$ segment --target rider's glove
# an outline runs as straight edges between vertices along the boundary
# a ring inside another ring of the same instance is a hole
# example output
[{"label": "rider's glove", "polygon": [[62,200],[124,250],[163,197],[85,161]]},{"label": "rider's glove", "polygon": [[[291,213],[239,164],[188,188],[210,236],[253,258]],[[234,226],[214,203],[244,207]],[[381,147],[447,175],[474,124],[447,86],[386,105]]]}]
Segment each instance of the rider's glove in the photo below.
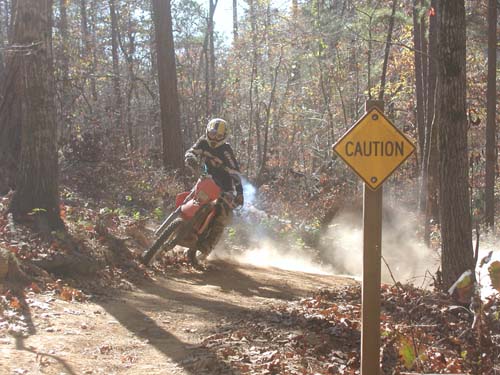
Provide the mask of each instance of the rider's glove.
[{"label": "rider's glove", "polygon": [[185,162],[186,166],[194,172],[195,171],[199,168],[198,162],[195,157],[189,156],[188,155],[185,159]]},{"label": "rider's glove", "polygon": [[244,202],[244,198],[243,193],[237,193],[236,198],[235,196],[234,202],[236,206],[243,206]]}]

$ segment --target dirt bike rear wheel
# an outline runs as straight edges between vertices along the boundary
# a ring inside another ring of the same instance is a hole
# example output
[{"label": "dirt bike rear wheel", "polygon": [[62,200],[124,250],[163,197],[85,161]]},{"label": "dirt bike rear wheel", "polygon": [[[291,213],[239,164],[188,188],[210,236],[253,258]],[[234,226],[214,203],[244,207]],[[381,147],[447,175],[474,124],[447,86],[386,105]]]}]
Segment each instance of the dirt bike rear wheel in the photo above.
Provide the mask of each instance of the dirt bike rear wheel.
[{"label": "dirt bike rear wheel", "polygon": [[141,261],[146,265],[149,265],[161,249],[164,251],[168,251],[174,248],[176,244],[179,239],[179,230],[181,226],[184,222],[181,218],[177,218],[171,223],[168,226],[153,244],[150,248],[143,253],[141,257]]}]

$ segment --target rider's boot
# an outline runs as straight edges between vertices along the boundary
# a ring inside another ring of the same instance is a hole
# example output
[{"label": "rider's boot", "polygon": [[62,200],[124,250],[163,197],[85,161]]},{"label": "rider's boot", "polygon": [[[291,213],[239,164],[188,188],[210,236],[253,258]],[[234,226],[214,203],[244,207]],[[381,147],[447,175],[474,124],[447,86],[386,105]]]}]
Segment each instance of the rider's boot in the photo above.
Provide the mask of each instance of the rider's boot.
[{"label": "rider's boot", "polygon": [[219,206],[217,214],[213,220],[210,231],[208,235],[203,242],[198,244],[198,249],[201,253],[199,257],[194,256],[193,266],[198,266],[200,261],[205,261],[205,260],[216,246],[223,234],[225,227],[231,222],[232,214],[231,209]]},{"label": "rider's boot", "polygon": [[199,245],[198,249],[200,250],[201,254],[198,259],[204,261],[209,255],[215,247],[219,241],[224,231],[225,227],[224,223],[219,220],[215,219],[213,223],[212,222],[212,227],[209,234],[205,240]]},{"label": "rider's boot", "polygon": [[198,268],[199,266],[199,262],[196,255],[198,250],[196,249],[198,248],[190,248],[184,252],[185,255],[189,264],[191,264],[194,268]]}]

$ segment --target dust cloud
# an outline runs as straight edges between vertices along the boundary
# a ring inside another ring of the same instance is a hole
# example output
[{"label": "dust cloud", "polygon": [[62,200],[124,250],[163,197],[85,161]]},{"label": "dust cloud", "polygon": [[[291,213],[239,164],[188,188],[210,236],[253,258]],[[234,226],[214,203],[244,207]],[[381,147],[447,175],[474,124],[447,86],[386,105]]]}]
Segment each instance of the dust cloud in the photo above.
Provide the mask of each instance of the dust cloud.
[{"label": "dust cloud", "polygon": [[318,259],[317,251],[305,246],[296,238],[285,237],[281,238],[276,235],[277,227],[289,224],[286,220],[271,216],[256,207],[257,199],[257,189],[243,178],[245,205],[235,218],[224,243],[219,243],[211,257],[227,259],[240,263],[252,265],[259,267],[273,267],[285,270],[303,272],[322,275],[335,274],[335,268]]},{"label": "dust cloud", "polygon": [[479,282],[479,286],[481,289],[481,297],[485,299],[490,296],[499,293],[491,286],[491,280],[488,269],[491,264],[496,261],[500,261],[500,239],[497,235],[491,234],[483,234],[480,236],[479,249],[478,264],[476,270],[476,277]]},{"label": "dust cloud", "polygon": [[[387,203],[383,213],[382,236],[382,255],[387,265],[382,260],[382,282],[393,283],[389,268],[397,282],[406,283],[411,283],[417,286],[427,287],[431,281],[430,274],[434,274],[439,265],[439,255],[424,244],[417,234],[417,219],[414,214],[400,207],[396,208]],[[340,213],[329,226],[322,240],[322,255],[335,267],[338,272],[361,277],[363,261],[362,253],[363,244],[362,211],[353,212],[347,210]]]},{"label": "dust cloud", "polygon": [[[244,180],[245,204],[230,230],[225,244],[220,244],[215,250],[213,256],[262,267],[270,267],[319,274],[349,275],[359,279],[362,274],[362,211],[343,211],[328,225],[321,237],[318,245],[314,248],[307,246],[300,240],[277,236],[273,226],[280,226],[287,221],[274,217],[256,208],[257,198],[256,189]],[[428,249],[418,237],[416,218],[402,208],[393,208],[386,202],[383,226],[383,256],[396,280],[403,283],[410,282],[418,286],[427,286],[432,281],[427,272],[434,274],[439,264],[438,254]],[[382,282],[393,283],[386,265],[382,261]]]},{"label": "dust cloud", "polygon": [[312,256],[310,251],[298,247],[286,249],[281,244],[268,239],[263,241],[260,245],[248,250],[237,256],[235,260],[241,263],[254,265],[260,267],[273,267],[286,270],[303,272],[322,275],[331,275],[335,274],[334,268],[328,265],[318,263]]}]

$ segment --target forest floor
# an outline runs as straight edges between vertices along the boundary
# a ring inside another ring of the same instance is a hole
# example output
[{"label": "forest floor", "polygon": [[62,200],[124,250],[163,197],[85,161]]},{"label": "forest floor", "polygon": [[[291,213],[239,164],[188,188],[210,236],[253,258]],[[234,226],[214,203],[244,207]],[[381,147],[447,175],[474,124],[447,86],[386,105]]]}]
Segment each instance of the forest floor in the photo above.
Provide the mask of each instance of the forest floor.
[{"label": "forest floor", "polygon": [[[151,242],[154,227],[170,206],[162,207],[158,200],[169,203],[182,186],[174,177],[154,169],[113,167],[108,163],[68,170],[62,189],[61,213],[66,225],[65,232],[40,235],[29,225],[19,225],[4,213],[10,197],[0,197],[0,256],[13,253],[18,260],[23,283],[0,285],[0,374],[90,374],[297,375],[359,375],[361,326],[361,286],[352,278],[305,270],[305,265],[293,251],[288,254],[298,263],[299,271],[253,266],[232,255],[250,253],[253,237],[262,237],[258,227],[289,250],[298,248],[313,255],[314,251],[299,235],[302,226],[294,224],[288,213],[298,211],[290,205],[307,206],[289,198],[298,194],[268,188],[266,206],[247,212],[250,221],[230,228],[221,248],[209,262],[206,270],[198,271],[188,265],[181,253],[161,257],[149,268],[138,262],[138,256]],[[381,375],[438,373],[500,375],[500,306],[496,296],[474,311],[456,304],[446,293],[399,284],[382,284],[381,299]],[[273,218],[265,212],[272,212],[288,219]],[[108,179],[96,180],[94,175],[107,175]],[[266,192],[262,188],[262,200],[266,201]],[[328,199],[336,199],[333,191]]]},{"label": "forest floor", "polygon": [[[25,297],[30,312],[23,321],[26,325],[13,335],[0,329],[0,373],[6,374],[225,374],[245,372],[252,362],[257,365],[257,373],[265,373],[266,369],[277,357],[278,352],[266,347],[266,340],[253,341],[252,337],[268,330],[269,341],[292,341],[289,337],[303,334],[300,326],[288,324],[276,309],[280,304],[309,296],[320,287],[337,289],[355,284],[351,279],[296,272],[252,267],[218,260],[212,263],[206,272],[180,269],[109,295],[100,295],[87,302],[66,301],[51,291],[36,294],[32,292]],[[249,354],[246,361],[236,354],[245,347]],[[307,340],[320,340],[312,334]],[[252,324],[257,329],[261,328],[263,332],[251,330]]]},{"label": "forest floor", "polygon": [[[14,288],[0,292],[0,374],[153,374],[178,375],[185,374],[298,375],[359,374],[361,326],[360,321],[361,299],[359,282],[349,277],[324,275],[237,263],[226,259],[212,258],[204,271],[198,271],[187,265],[181,251],[178,255],[161,259],[147,270],[133,258],[104,268],[91,277],[63,277],[58,279],[52,275],[42,275],[21,290]],[[497,299],[488,305],[488,315],[478,315],[479,325],[473,326],[474,313],[461,306],[456,306],[447,295],[406,285],[382,285],[381,343],[381,374],[498,374],[500,326]]]}]

